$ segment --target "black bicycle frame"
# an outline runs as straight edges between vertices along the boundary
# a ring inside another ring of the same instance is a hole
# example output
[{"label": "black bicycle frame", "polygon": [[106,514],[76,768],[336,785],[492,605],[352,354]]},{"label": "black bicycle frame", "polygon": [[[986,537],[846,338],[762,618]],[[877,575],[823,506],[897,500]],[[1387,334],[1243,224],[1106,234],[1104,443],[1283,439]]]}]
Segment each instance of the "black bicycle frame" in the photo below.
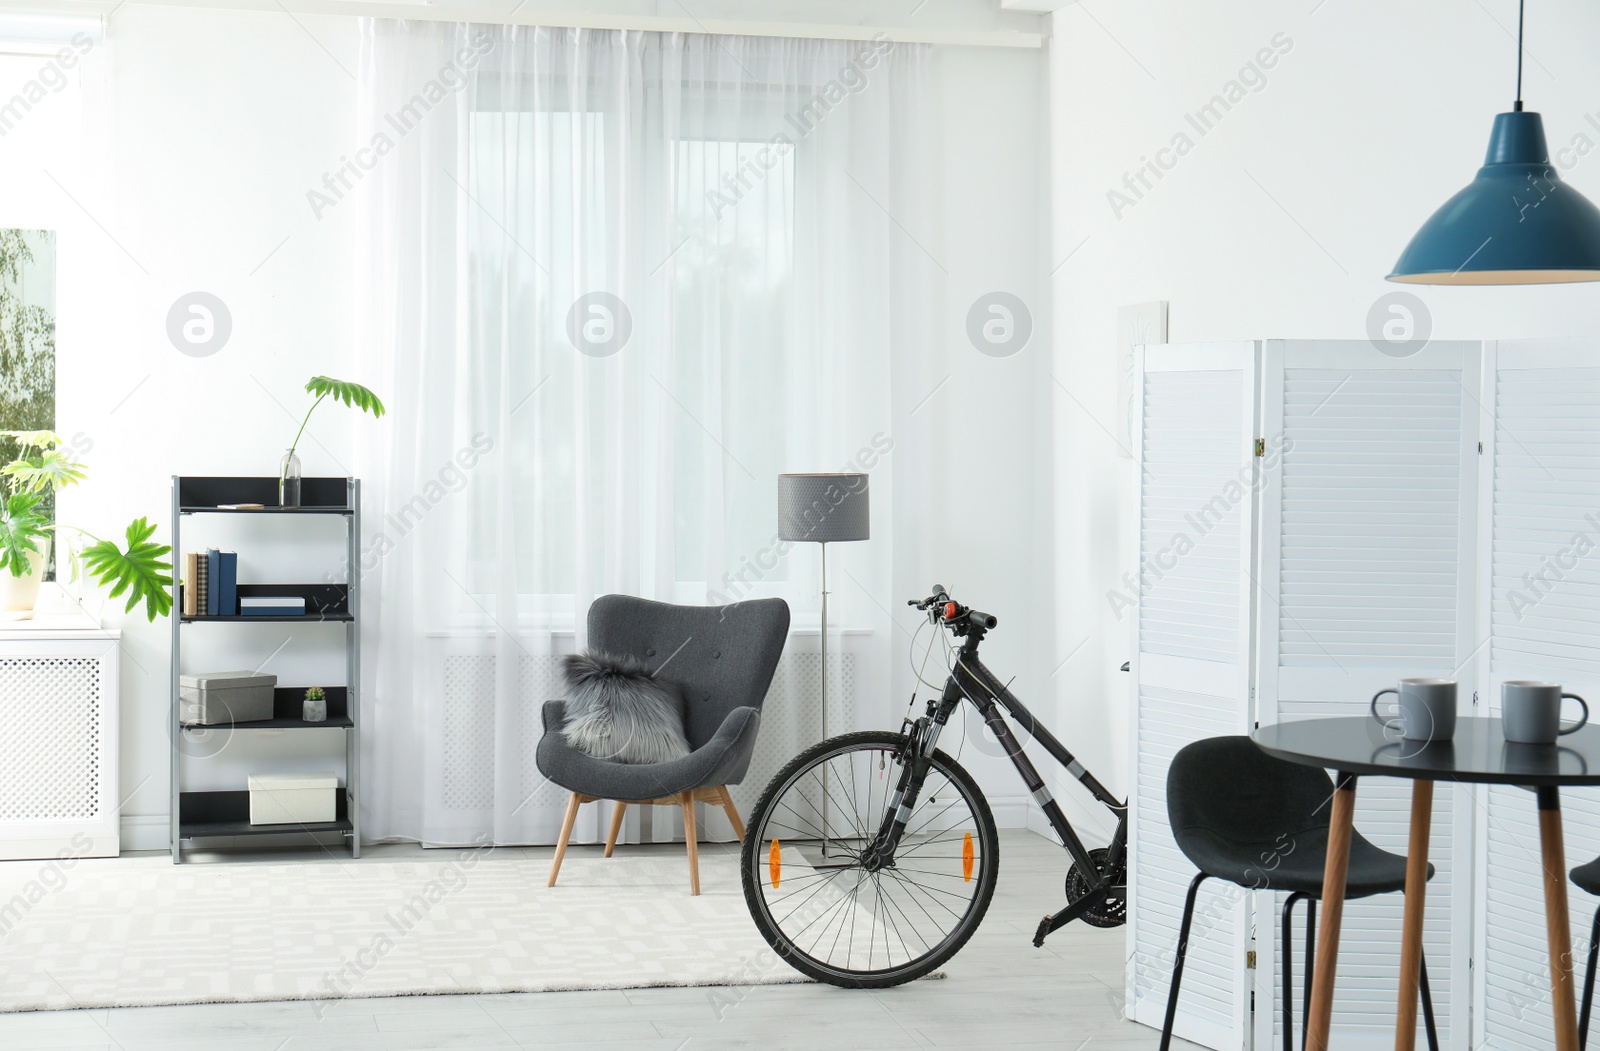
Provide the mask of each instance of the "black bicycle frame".
[{"label": "black bicycle frame", "polygon": [[[1041,921],[1033,943],[1041,946],[1045,937],[1107,898],[1117,883],[1110,875],[1122,872],[1127,832],[1127,806],[1100,783],[1073,755],[978,658],[977,648],[983,633],[975,630],[968,637],[938,701],[928,705],[932,725],[924,740],[924,748],[930,753],[941,731],[963,699],[971,702],[979,711],[1075,863],[1090,875],[1098,871],[1087,850],[1003,716],[1009,713],[1047,753],[1117,817],[1117,827],[1106,855],[1107,876],[1099,878],[1087,894]],[[919,770],[913,793],[921,787]]]}]

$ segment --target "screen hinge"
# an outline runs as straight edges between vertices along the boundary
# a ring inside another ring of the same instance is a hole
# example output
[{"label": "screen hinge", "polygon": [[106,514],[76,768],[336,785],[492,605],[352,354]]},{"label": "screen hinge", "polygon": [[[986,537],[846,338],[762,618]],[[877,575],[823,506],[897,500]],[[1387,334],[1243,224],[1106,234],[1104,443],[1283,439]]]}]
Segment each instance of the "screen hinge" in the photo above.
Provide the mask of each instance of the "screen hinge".
[{"label": "screen hinge", "polygon": [[1247,969],[1255,969],[1257,955],[1255,950],[1248,950],[1246,956],[1246,965]]},{"label": "screen hinge", "polygon": [[1263,458],[1265,450],[1265,438],[1256,438],[1254,445],[1254,456]]}]

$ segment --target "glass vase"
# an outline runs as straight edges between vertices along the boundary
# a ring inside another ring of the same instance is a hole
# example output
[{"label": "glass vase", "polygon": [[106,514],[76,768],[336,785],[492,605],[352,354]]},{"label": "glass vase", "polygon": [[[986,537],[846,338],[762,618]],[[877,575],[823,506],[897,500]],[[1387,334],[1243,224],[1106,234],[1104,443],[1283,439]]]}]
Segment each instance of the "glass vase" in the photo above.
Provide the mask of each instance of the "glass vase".
[{"label": "glass vase", "polygon": [[280,463],[279,486],[279,506],[287,508],[298,508],[301,503],[301,463],[294,450],[290,449],[285,454]]}]

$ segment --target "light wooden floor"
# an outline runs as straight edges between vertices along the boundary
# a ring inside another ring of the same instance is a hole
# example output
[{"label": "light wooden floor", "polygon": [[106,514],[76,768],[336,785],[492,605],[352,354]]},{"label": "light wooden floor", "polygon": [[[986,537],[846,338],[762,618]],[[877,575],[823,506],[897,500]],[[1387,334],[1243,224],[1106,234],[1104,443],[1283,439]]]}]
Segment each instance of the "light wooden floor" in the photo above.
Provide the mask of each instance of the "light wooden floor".
[{"label": "light wooden floor", "polygon": [[[1114,1051],[1155,1048],[1157,1032],[1121,1019],[1124,932],[1073,924],[1036,950],[1029,940],[1040,916],[1061,906],[1067,860],[1058,846],[1028,832],[1002,832],[1001,869],[996,896],[982,928],[945,969],[950,977],[868,994],[814,984],[731,988],[685,988],[344,1000],[326,1004],[320,1021],[306,1002],[224,1004],[0,1015],[0,1047],[10,1051],[89,1048],[134,1051],[379,1051],[434,1048],[537,1048],[541,1051],[695,1051],[742,1048],[754,1051],[838,1051],[909,1047],[977,1049],[1048,1047],[1056,1051]],[[395,860],[421,853],[415,846],[388,846],[365,849],[362,858]],[[549,858],[551,848],[517,850],[516,856]],[[239,858],[282,860],[296,855],[277,852]],[[682,847],[627,846],[681,855]],[[702,856],[732,847],[705,844]],[[601,848],[572,847],[572,857]]]}]

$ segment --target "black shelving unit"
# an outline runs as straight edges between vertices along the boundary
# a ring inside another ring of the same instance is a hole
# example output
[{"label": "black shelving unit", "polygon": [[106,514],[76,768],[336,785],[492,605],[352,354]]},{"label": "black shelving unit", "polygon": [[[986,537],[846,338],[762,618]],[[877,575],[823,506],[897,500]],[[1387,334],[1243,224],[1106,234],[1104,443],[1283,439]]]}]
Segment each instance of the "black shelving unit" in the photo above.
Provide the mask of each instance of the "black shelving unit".
[{"label": "black shelving unit", "polygon": [[[237,597],[280,597],[305,599],[307,612],[302,615],[280,616],[208,615],[182,616],[183,621],[193,622],[238,621],[243,620],[273,622],[350,621],[354,619],[349,600],[349,584],[304,585],[300,584],[238,584]],[[237,512],[226,511],[220,512],[190,511],[186,514],[218,513],[229,514]]]},{"label": "black shelving unit", "polygon": [[183,792],[180,797],[180,823],[187,837],[196,839],[267,835],[282,835],[287,830],[296,833],[319,833],[342,832],[349,836],[354,830],[349,799],[341,794],[337,801],[336,819],[331,822],[308,823],[293,826],[273,825],[252,825],[249,820],[249,791]]},{"label": "black shelving unit", "polygon": [[[181,572],[174,572],[171,656],[171,853],[174,864],[182,861],[182,844],[187,840],[307,833],[343,833],[355,858],[360,854],[360,602],[360,482],[353,478],[307,478],[302,480],[302,507],[278,507],[276,477],[172,477],[172,544],[176,568],[182,569],[182,521],[192,515],[337,515],[345,518],[347,581],[339,584],[241,583],[238,596],[304,597],[308,613],[296,616],[182,615]],[[300,718],[304,687],[280,687],[275,690],[273,718],[205,727],[209,730],[300,730],[344,733],[346,758],[343,787],[338,793],[335,821],[293,825],[250,825],[248,791],[184,792],[181,709],[179,691],[185,630],[199,624],[343,624],[347,670],[346,686],[326,688],[328,720],[312,724]],[[259,508],[223,508],[223,504],[260,503]]]}]

